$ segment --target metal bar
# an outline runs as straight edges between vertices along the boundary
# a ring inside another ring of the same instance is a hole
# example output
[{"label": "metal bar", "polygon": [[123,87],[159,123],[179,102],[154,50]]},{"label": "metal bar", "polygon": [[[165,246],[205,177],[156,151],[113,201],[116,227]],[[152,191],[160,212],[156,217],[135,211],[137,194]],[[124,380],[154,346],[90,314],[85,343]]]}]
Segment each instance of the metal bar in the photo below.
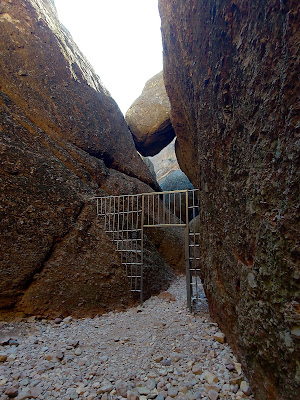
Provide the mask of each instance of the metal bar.
[{"label": "metal bar", "polygon": [[152,220],[154,224],[155,221],[155,197],[158,197],[154,195],[153,196],[152,214]]},{"label": "metal bar", "polygon": [[184,189],[180,190],[172,190],[168,191],[156,192],[143,193],[146,195],[158,195],[170,193],[185,193],[189,191],[188,189]]},{"label": "metal bar", "polygon": [[[121,240],[122,238],[121,245],[121,249],[123,249],[124,242],[123,244],[124,236],[124,214],[121,213],[122,218],[121,233]],[[123,197],[122,202],[122,210],[126,209],[125,208],[125,197]],[[121,262],[123,263],[124,259],[123,261],[123,254],[121,251]],[[127,274],[127,271],[126,272]]]},{"label": "metal bar", "polygon": [[[117,242],[121,241],[121,239],[115,239],[115,242]],[[127,240],[130,242],[134,241],[133,240],[133,239],[130,238],[130,239]],[[139,241],[142,239],[139,238],[137,238],[135,239],[134,240]],[[123,240],[126,241],[127,239]]]},{"label": "metal bar", "polygon": [[107,230],[106,226],[107,220],[107,212],[106,214],[107,208],[107,198],[105,198],[104,201],[105,216],[104,224],[106,225],[104,225],[106,232]]},{"label": "metal bar", "polygon": [[[128,247],[129,231],[128,233],[129,225],[129,214],[127,214],[126,223],[127,229],[125,242],[126,246],[126,260],[125,262],[129,261],[128,260]],[[128,195],[127,200],[127,211],[129,211],[129,204],[130,198]],[[128,272],[126,269],[126,273],[128,276]]]},{"label": "metal bar", "polygon": [[169,220],[169,224],[171,224],[171,194],[169,194],[168,197],[168,208]]},{"label": "metal bar", "polygon": [[[133,212],[133,213],[140,212],[140,210],[136,211],[128,211],[123,212],[123,211],[119,213],[121,214],[128,215],[126,214],[131,214]],[[111,216],[112,215],[115,213],[111,212]]]},{"label": "metal bar", "polygon": [[194,219],[196,215],[195,214],[195,191],[192,192],[193,204],[193,217]]},{"label": "metal bar", "polygon": [[150,219],[149,221],[150,215],[150,211],[149,202],[150,196],[146,196],[148,197],[148,206],[147,210],[148,220],[148,224],[150,224]]},{"label": "metal bar", "polygon": [[180,226],[184,227],[187,225],[185,224],[174,224],[162,223],[164,224],[159,224],[151,225],[145,224],[144,227],[164,227],[169,226],[180,227]]},{"label": "metal bar", "polygon": [[180,213],[179,211],[180,217],[179,218],[181,222],[182,220],[182,207],[181,192],[179,195],[179,207]]},{"label": "metal bar", "polygon": [[111,228],[111,207],[112,197],[109,197],[109,205],[108,220],[109,230],[113,230]]},{"label": "metal bar", "polygon": [[[120,252],[129,253],[141,253],[141,250],[136,250],[135,252],[135,249],[130,249],[130,248],[128,249],[121,249],[117,250]],[[129,262],[125,261],[124,264],[130,264]],[[131,264],[135,264],[137,263],[133,263]]]},{"label": "metal bar", "polygon": [[116,213],[116,199],[114,196],[113,201],[113,223],[112,221],[113,227],[113,241],[115,237],[115,229],[116,231],[115,227]]},{"label": "metal bar", "polygon": [[165,192],[163,192],[163,224],[165,224]]},{"label": "metal bar", "polygon": [[131,210],[132,212],[131,217],[132,215],[131,222],[131,226],[133,229],[134,225],[134,215],[136,211],[135,209],[134,211],[134,199],[135,198],[131,197]]},{"label": "metal bar", "polygon": [[[144,228],[143,228],[145,221],[145,214],[144,216],[145,211],[144,206],[145,208],[145,199],[143,202],[142,194],[139,198],[139,209],[141,210],[140,215],[139,213],[140,218],[138,226],[139,230],[138,233],[140,241],[139,247],[138,248],[138,243],[136,241],[136,249],[140,248],[141,252],[142,253],[136,253],[136,269],[141,277],[139,284],[140,296],[140,301],[142,305],[143,299],[143,248],[144,244],[143,240],[143,236]],[[142,292],[141,290],[142,287]]]},{"label": "metal bar", "polygon": [[[128,232],[136,232],[136,230],[134,229],[129,229]],[[105,232],[109,233],[113,233],[113,231],[112,230],[108,230]],[[122,232],[126,233],[128,231],[125,229],[120,231],[122,231]],[[140,231],[140,229],[137,230]],[[153,226],[152,224],[151,226]]]},{"label": "metal bar", "polygon": [[185,196],[186,204],[186,216],[185,237],[185,253],[186,273],[186,280],[187,300],[187,307],[191,313],[192,310],[191,297],[191,285],[190,264],[190,259],[189,252],[190,254],[189,247],[189,236],[188,215],[188,193],[187,191]]},{"label": "metal bar", "polygon": [[[141,274],[138,261],[139,262],[138,258],[139,256],[137,251],[138,249],[138,242],[141,242],[141,238],[138,237],[138,231],[136,234],[135,249],[136,249],[135,258],[135,267],[136,275],[138,272],[138,267],[139,269],[140,274]],[[141,209],[140,208],[139,204],[140,198],[139,196],[137,199],[137,210]],[[138,228],[138,221],[139,213],[135,214],[137,215],[136,228]]]},{"label": "metal bar", "polygon": [[125,264],[132,265],[141,265],[141,263],[137,262],[129,262]]},{"label": "metal bar", "polygon": [[[200,282],[199,251],[200,244],[195,241],[200,237],[200,234],[195,232],[188,232],[189,212],[193,218],[196,216],[198,208],[198,201],[196,204],[196,190],[193,191],[183,190],[172,191],[156,192],[132,195],[106,196],[96,197],[97,214],[105,218],[105,229],[107,233],[111,233],[112,237],[121,256],[121,261],[126,269],[127,276],[130,280],[130,290],[133,292],[139,292],[141,305],[143,302],[143,281],[144,259],[144,227],[161,227],[176,226],[185,228],[185,250],[187,293],[187,305],[190,311],[192,310],[192,300],[199,298],[199,292],[198,287]],[[179,221],[176,212],[178,208],[179,202]],[[172,206],[171,200],[175,201]],[[192,205],[188,204],[191,199]],[[155,202],[157,198],[157,207]]]},{"label": "metal bar", "polygon": [[158,225],[160,222],[160,206],[159,208],[160,202],[160,196],[159,195],[157,196],[158,200]]},{"label": "metal bar", "polygon": [[176,193],[173,193],[174,197],[174,210],[173,211],[174,219],[176,222]]},{"label": "metal bar", "polygon": [[118,207],[118,211],[117,224],[117,236],[119,240],[120,235],[119,237],[120,228],[119,230],[120,226],[120,211],[119,213],[120,209],[120,198],[118,198],[118,203],[117,201],[118,206],[116,207]]},{"label": "metal bar", "polygon": [[142,208],[141,227],[141,270],[140,289],[140,300],[141,306],[143,303],[143,261],[144,263],[143,254],[143,250],[144,240],[143,236],[144,230],[144,194],[142,194]]},{"label": "metal bar", "polygon": [[[113,197],[119,198],[117,197],[122,198],[126,197],[131,196],[129,197],[133,196],[137,197],[141,195],[140,193],[136,194],[126,194],[111,196],[95,196],[90,199],[104,198]],[[157,192],[160,193],[162,192]]]}]

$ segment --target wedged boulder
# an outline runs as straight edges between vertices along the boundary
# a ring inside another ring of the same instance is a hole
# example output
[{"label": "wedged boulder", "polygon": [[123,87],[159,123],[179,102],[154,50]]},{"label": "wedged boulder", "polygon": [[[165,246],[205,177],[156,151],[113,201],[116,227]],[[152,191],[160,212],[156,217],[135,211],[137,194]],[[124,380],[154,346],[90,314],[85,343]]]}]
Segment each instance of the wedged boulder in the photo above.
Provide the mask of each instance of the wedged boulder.
[{"label": "wedged boulder", "polygon": [[172,141],[175,135],[170,119],[170,103],[165,89],[162,71],[149,80],[145,85],[141,95],[130,107],[126,113],[125,118],[132,133],[137,150],[144,156],[153,156],[158,153]]},{"label": "wedged boulder", "polygon": [[174,138],[172,142],[170,143],[164,148],[156,155],[148,158],[152,162],[158,183],[172,171],[180,169],[175,152],[175,143],[176,139]]},{"label": "wedged boulder", "polygon": [[[175,152],[175,146],[176,138],[173,141],[156,155],[153,157],[149,157],[148,159],[153,165],[156,178],[160,186],[163,191],[189,190],[194,189],[193,185],[181,169],[180,169]],[[177,217],[185,219],[186,210],[185,201],[183,200],[180,207],[177,200],[174,209],[174,198],[172,195],[169,199],[168,195],[165,200],[168,207],[170,206],[172,210],[174,210]],[[191,192],[189,195],[189,204],[191,205],[193,202],[193,195]],[[197,201],[196,196],[194,201]]]},{"label": "wedged boulder", "polygon": [[[1,183],[0,226],[1,233],[0,258],[0,310],[48,316],[57,314],[90,315],[119,306],[131,304],[135,299],[130,295],[128,283],[119,255],[113,251],[113,247],[96,217],[95,205],[91,198],[97,195],[139,193],[160,189],[155,180],[137,152],[130,132],[118,107],[58,19],[52,1],[42,0],[25,0],[21,2],[2,1],[0,8],[0,107],[1,155],[0,178]],[[148,263],[156,266],[158,258],[162,268],[153,275],[147,286],[148,293],[165,289],[172,272],[152,245]]]},{"label": "wedged boulder", "polygon": [[300,325],[299,222],[299,167],[300,163],[298,98],[299,88],[299,54],[297,30],[299,26],[299,5],[297,0],[282,2],[273,0],[232,2],[227,0],[212,2],[203,1],[175,2],[168,0],[159,0],[162,28],[164,55],[164,78],[171,105],[171,118],[178,142],[179,164],[195,187],[199,187],[200,221],[200,254],[202,269],[202,277],[212,316],[216,319],[239,358],[250,380],[256,399],[272,400],[289,400],[299,393],[300,376],[299,361],[300,350],[297,330]]}]

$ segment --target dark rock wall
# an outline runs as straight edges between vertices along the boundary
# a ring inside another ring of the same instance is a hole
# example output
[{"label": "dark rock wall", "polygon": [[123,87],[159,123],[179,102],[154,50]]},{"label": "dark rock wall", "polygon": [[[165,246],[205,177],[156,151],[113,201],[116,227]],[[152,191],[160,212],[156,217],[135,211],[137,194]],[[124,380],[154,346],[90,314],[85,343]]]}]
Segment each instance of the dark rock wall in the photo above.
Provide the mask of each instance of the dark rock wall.
[{"label": "dark rock wall", "polygon": [[257,400],[293,399],[299,395],[300,374],[299,353],[300,310],[299,187],[300,146],[299,123],[299,2],[294,0],[284,1],[274,0],[258,1],[198,0],[182,1],[160,0],[164,56],[164,75],[166,87],[172,106],[171,118],[177,137],[177,152],[180,166],[195,186],[200,188],[201,261],[203,278],[212,316],[218,321],[241,360],[253,387]]},{"label": "dark rock wall", "polygon": [[[26,0],[19,2],[0,0],[0,151],[1,156],[0,175],[1,188],[0,219],[1,242],[0,249],[0,309],[15,309],[30,314],[49,316],[61,314],[84,315],[91,314],[115,307],[129,304],[134,300],[130,297],[128,283],[118,255],[103,232],[103,228],[95,216],[95,204],[89,199],[96,195],[135,193],[153,191],[158,185],[136,151],[132,138],[119,108],[101,84],[99,79],[68,33],[59,22],[52,2],[44,0]],[[170,272],[159,255],[155,254],[163,267],[155,274],[161,277],[149,283],[148,291],[165,288]]]}]

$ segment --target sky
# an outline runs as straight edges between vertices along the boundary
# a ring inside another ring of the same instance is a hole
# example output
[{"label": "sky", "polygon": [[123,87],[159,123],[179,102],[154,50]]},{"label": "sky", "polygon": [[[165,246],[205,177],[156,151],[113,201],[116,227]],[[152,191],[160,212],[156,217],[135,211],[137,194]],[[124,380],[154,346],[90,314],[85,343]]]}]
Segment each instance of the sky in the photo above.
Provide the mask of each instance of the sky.
[{"label": "sky", "polygon": [[80,49],[92,65],[104,85],[118,104],[121,110],[125,114],[129,107],[140,94],[147,80],[162,70],[162,49],[160,27],[160,19],[158,11],[158,0],[54,0],[60,20],[69,31]]}]

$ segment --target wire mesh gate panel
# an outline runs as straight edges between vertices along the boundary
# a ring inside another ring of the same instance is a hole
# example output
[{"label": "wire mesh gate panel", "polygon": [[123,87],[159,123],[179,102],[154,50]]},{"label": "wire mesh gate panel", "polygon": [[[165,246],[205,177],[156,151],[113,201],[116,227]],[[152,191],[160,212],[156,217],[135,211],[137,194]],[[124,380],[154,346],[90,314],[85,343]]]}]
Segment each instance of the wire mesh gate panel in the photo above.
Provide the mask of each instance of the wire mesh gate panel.
[{"label": "wire mesh gate panel", "polygon": [[139,292],[141,297],[141,303],[143,299],[143,231],[142,220],[143,216],[142,199],[142,195],[123,195],[121,196],[116,196],[100,197],[96,198],[97,202],[97,215],[101,216],[104,220],[105,231],[109,234],[116,247],[121,256],[121,262],[125,267],[127,276],[130,280],[130,290],[134,292]]},{"label": "wire mesh gate panel", "polygon": [[188,308],[192,311],[198,300],[200,300],[200,290],[201,286],[200,273],[199,241],[200,233],[189,229],[189,221],[198,216],[198,204],[196,190],[183,190],[147,193],[132,195],[111,196],[103,197],[96,197],[97,205],[97,215],[103,217],[106,232],[110,235],[112,240],[121,256],[121,262],[125,267],[127,276],[130,280],[130,289],[131,291],[140,293],[141,304],[143,301],[143,274],[144,264],[143,255],[144,239],[143,235],[146,228],[175,226],[184,228],[185,240],[186,277],[187,285],[187,302]]}]

